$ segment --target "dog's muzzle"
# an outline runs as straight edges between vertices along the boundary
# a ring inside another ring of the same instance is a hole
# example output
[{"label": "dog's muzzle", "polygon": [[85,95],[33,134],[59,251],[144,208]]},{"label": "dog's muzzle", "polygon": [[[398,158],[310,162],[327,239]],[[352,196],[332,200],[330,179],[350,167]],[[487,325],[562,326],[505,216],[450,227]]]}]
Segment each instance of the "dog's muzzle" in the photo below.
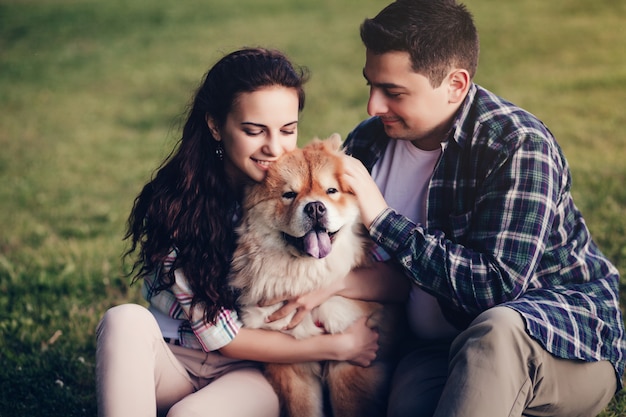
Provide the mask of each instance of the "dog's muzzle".
[{"label": "dog's muzzle", "polygon": [[326,257],[332,251],[332,244],[336,232],[329,232],[325,226],[327,210],[325,205],[319,201],[314,201],[306,204],[303,210],[304,214],[311,224],[311,228],[303,237],[296,237],[283,233],[285,241],[295,247],[301,252],[318,259]]},{"label": "dog's muzzle", "polygon": [[329,232],[325,229],[319,228],[314,228],[301,237],[295,237],[286,233],[282,233],[284,240],[289,244],[301,252],[318,259],[324,258],[331,252],[334,239],[337,232]]}]

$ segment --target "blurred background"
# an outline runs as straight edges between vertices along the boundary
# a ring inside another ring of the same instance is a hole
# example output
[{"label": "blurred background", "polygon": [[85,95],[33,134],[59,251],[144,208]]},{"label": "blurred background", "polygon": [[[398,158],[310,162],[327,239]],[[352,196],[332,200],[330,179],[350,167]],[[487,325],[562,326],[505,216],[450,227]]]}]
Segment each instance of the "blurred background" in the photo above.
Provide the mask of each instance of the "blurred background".
[{"label": "blurred background", "polygon": [[[221,0],[162,2],[150,0],[0,0],[0,416],[95,416],[94,377],[95,326],[108,306],[130,301],[141,302],[137,286],[130,286],[121,262],[125,222],[137,193],[177,141],[187,106],[204,73],[221,56],[244,45],[281,48],[294,62],[308,67],[313,75],[307,86],[307,103],[300,122],[300,143],[337,132],[344,137],[366,114],[368,89],[361,74],[365,54],[357,31],[364,18],[376,15],[389,2],[378,0]],[[626,119],[626,3],[622,0],[521,0],[513,2],[469,0],[465,3],[474,15],[481,38],[481,58],[476,82],[537,115],[550,127],[563,148],[573,172],[573,194],[600,248],[626,274]],[[604,413],[604,417],[626,415],[626,399],[618,397]]]}]

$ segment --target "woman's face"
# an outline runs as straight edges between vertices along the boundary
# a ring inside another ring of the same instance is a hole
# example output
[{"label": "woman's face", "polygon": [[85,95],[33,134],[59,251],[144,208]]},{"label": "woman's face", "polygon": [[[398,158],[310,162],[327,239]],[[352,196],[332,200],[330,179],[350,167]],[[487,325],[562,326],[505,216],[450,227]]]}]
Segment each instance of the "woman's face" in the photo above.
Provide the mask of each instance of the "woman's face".
[{"label": "woman's face", "polygon": [[269,166],[283,154],[296,148],[297,142],[297,129],[299,113],[298,107],[299,103],[297,89],[280,86],[270,86],[253,92],[241,94],[226,119],[224,126],[216,132],[211,120],[209,120],[209,126],[214,133],[214,137],[223,144],[225,171],[233,187],[238,188],[251,181],[260,182],[265,178]]}]

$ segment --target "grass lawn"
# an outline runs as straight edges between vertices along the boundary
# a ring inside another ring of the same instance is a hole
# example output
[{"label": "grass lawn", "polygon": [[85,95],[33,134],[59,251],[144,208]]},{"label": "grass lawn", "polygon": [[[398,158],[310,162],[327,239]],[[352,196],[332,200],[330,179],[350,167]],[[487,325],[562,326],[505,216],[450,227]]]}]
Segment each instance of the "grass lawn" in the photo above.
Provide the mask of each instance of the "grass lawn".
[{"label": "grass lawn", "polygon": [[[364,116],[368,91],[361,74],[365,54],[357,32],[362,19],[375,15],[388,1],[360,0],[265,0],[157,2],[146,0],[112,0],[97,2],[85,0],[0,0],[0,417],[25,416],[95,416],[94,385],[94,329],[103,312],[114,304],[140,300],[137,287],[130,287],[120,260],[125,222],[135,196],[176,141],[185,109],[204,72],[223,54],[241,46],[268,46],[283,49],[295,62],[308,66],[313,76],[307,87],[307,105],[300,123],[301,142],[338,131],[344,137]],[[626,54],[626,3],[615,0],[523,0],[505,3],[488,0],[467,0],[481,34],[481,61],[476,82],[540,116],[555,134],[569,160],[574,179],[573,192],[597,243],[624,274],[626,270],[626,137]],[[602,416],[626,416],[626,398],[619,395]]]}]

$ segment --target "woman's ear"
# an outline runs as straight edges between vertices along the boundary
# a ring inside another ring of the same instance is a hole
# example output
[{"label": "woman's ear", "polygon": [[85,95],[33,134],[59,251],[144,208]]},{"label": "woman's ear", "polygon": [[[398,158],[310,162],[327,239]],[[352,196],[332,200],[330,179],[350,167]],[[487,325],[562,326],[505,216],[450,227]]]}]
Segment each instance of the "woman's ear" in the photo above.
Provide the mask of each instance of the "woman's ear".
[{"label": "woman's ear", "polygon": [[471,84],[471,78],[467,70],[461,69],[455,69],[449,73],[449,103],[458,103],[465,99],[467,93]]},{"label": "woman's ear", "polygon": [[208,127],[213,137],[216,141],[221,141],[221,139],[219,133],[219,129],[217,128],[217,124],[213,118],[207,113],[205,117],[207,124]]}]

